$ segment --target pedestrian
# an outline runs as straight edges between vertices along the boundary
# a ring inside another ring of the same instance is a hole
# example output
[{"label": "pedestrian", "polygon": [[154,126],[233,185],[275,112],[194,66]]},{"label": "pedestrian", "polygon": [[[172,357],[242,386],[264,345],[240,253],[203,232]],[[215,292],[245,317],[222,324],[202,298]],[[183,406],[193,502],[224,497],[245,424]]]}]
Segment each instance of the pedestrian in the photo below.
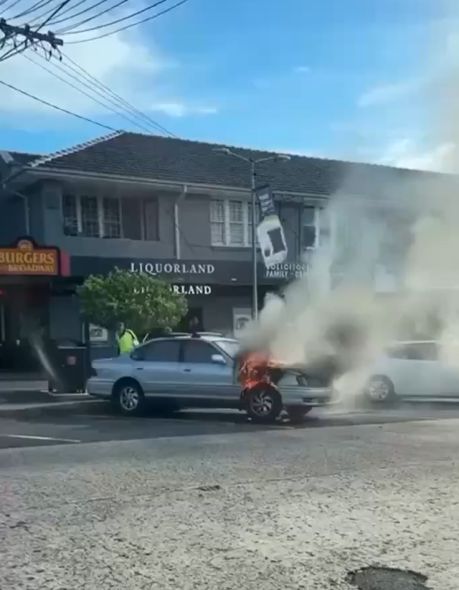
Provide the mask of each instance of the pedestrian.
[{"label": "pedestrian", "polygon": [[116,337],[118,346],[119,354],[129,354],[135,347],[139,345],[139,342],[134,332],[125,326],[124,322],[118,322],[116,332]]}]

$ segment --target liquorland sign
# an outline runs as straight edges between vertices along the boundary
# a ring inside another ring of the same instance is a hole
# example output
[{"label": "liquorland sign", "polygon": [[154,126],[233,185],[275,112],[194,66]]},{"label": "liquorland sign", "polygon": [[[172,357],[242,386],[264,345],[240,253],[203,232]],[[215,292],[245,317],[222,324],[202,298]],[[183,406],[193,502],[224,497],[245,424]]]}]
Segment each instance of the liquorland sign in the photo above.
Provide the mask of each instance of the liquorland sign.
[{"label": "liquorland sign", "polygon": [[138,261],[134,262],[130,262],[130,268],[131,272],[141,272],[156,276],[171,275],[211,275],[215,273],[215,265],[208,263],[199,263],[177,262],[170,263],[168,262],[149,262]]},{"label": "liquorland sign", "polygon": [[[167,280],[172,284],[185,284],[190,292],[185,294],[192,294],[194,286],[209,287],[213,285],[251,286],[253,278],[253,270],[252,263],[248,260],[243,261],[231,260],[208,260],[138,259],[104,257],[72,256],[71,267],[71,274],[75,276],[84,277],[94,274],[106,274],[117,268],[128,270],[134,273],[145,273],[155,277],[161,277]],[[258,266],[258,280],[261,285],[274,285],[279,284],[300,278],[307,272],[307,265],[300,262],[282,263],[268,269],[260,262]],[[201,295],[210,295],[208,288],[201,292],[193,293]],[[181,292],[186,287],[180,286]]]},{"label": "liquorland sign", "polygon": [[53,276],[59,275],[60,254],[58,248],[39,246],[30,238],[21,238],[13,246],[7,247],[0,247],[0,275],[30,275]]}]

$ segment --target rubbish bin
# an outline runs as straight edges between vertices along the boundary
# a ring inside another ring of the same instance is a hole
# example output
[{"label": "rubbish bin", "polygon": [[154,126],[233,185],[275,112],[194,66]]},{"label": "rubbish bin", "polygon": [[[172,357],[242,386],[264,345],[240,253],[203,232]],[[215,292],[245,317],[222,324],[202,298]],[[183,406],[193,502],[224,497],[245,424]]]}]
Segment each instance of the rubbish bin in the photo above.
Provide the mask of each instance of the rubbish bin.
[{"label": "rubbish bin", "polygon": [[80,343],[73,343],[71,341],[58,343],[55,347],[52,356],[52,364],[53,374],[49,376],[48,386],[50,391],[55,391],[65,393],[71,393],[84,392],[86,389],[86,382],[89,374],[87,345]]}]

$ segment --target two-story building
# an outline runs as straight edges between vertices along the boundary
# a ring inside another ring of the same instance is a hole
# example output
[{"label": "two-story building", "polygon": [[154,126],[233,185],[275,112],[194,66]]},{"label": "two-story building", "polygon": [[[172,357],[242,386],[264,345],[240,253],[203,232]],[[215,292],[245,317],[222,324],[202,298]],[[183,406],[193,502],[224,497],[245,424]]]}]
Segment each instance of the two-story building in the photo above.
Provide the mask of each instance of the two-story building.
[{"label": "two-story building", "polygon": [[[0,294],[0,365],[10,369],[23,356],[9,352],[28,341],[31,330],[40,330],[53,338],[81,339],[82,323],[75,287],[91,274],[108,272],[117,267],[164,277],[188,297],[190,314],[199,318],[203,329],[234,333],[250,315],[252,274],[251,249],[250,170],[245,162],[218,153],[214,144],[120,132],[44,157],[0,151],[0,173],[4,187],[0,195]],[[257,173],[259,184],[270,183],[289,248],[288,260],[279,268],[267,271],[260,260],[258,267],[259,299],[261,303],[266,292],[277,288],[308,271],[304,253],[333,238],[333,228],[324,212],[329,197],[342,185],[351,168],[362,178],[374,173],[375,166],[297,156],[292,156],[290,161],[260,163]],[[93,330],[93,345],[105,353],[107,335],[103,330]],[[243,156],[257,159],[269,155],[264,152],[236,148]],[[24,237],[33,239],[34,243],[23,241]]]}]

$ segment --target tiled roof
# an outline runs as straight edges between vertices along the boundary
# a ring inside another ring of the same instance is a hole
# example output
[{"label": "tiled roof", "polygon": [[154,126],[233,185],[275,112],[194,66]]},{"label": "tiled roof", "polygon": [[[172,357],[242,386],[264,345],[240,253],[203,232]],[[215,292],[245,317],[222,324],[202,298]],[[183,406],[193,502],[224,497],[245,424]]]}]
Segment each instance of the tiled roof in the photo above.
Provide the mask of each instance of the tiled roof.
[{"label": "tiled roof", "polygon": [[26,153],[13,151],[9,151],[11,152],[8,152],[13,159],[15,164],[24,165],[26,165],[40,157],[40,155],[36,154]]},{"label": "tiled roof", "polygon": [[[42,169],[47,168],[157,180],[245,188],[249,186],[249,168],[247,163],[215,151],[218,145],[202,142],[123,132],[80,145],[64,152],[48,156],[34,163],[34,167]],[[363,187],[368,192],[368,182],[374,185],[381,181],[387,180],[389,175],[406,176],[429,174],[377,165],[356,163],[302,156],[292,155],[290,161],[269,162],[260,164],[258,168],[259,184],[269,183],[274,191],[326,195],[335,192],[347,178],[352,178],[354,186]],[[269,152],[234,147],[234,151],[244,156],[256,159],[274,155]]]}]

